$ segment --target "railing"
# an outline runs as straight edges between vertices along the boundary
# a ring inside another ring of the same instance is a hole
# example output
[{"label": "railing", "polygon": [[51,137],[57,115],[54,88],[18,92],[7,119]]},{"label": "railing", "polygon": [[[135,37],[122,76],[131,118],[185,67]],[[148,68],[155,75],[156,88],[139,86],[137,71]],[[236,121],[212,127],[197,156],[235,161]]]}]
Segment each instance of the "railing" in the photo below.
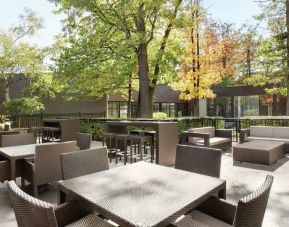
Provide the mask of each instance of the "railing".
[{"label": "railing", "polygon": [[58,114],[46,114],[40,113],[42,114],[26,115],[14,115],[9,117],[9,118],[12,123],[12,127],[23,128],[39,127],[42,126],[43,119],[47,119],[64,118],[78,118],[83,119],[98,118],[105,117],[105,113],[101,112],[102,113],[78,113]]},{"label": "railing", "polygon": [[[212,118],[186,117],[181,118],[173,118],[160,121],[173,121],[178,123],[179,132],[187,130],[190,128],[213,126],[219,129],[233,129],[233,140],[238,142],[238,137],[240,129],[249,127],[253,125],[274,126],[289,127],[289,117],[263,117],[241,118]],[[10,119],[12,122],[12,127],[29,128],[35,126],[42,126],[43,119],[64,118],[81,118],[81,130],[84,132],[91,133],[94,139],[101,139],[104,131],[105,126],[105,122],[111,120],[129,120],[127,119],[112,119],[104,118],[105,113],[73,113],[69,114],[43,114],[31,115],[11,116]],[[151,119],[128,119],[131,120],[139,120],[152,121]]]}]

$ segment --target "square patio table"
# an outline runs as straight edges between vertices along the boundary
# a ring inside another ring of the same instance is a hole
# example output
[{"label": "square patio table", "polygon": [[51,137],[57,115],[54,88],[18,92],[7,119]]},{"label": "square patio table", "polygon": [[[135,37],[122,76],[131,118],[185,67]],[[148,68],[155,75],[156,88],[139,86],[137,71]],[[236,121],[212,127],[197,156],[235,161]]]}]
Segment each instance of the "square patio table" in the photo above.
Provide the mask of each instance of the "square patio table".
[{"label": "square patio table", "polygon": [[13,180],[17,179],[16,178],[16,164],[17,160],[34,157],[36,144],[30,144],[28,145],[23,145],[7,147],[0,147],[0,155],[4,156],[5,157],[9,160],[10,160],[11,178]]},{"label": "square patio table", "polygon": [[221,179],[211,177],[144,162],[138,162],[138,163],[120,167],[58,182],[57,187],[60,191],[62,202],[65,195],[69,195],[78,199],[87,207],[89,207],[122,226],[165,226],[169,224],[181,215],[193,209],[208,198],[219,193],[219,196],[225,198],[226,190],[226,181]]}]

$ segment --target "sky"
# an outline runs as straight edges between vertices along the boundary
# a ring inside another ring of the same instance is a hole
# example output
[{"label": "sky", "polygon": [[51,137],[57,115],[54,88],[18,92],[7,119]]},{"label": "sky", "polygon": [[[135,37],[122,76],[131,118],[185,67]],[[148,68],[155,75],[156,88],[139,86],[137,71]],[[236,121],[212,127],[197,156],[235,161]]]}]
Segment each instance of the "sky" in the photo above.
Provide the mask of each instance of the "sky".
[{"label": "sky", "polygon": [[[48,46],[52,44],[55,36],[61,32],[61,15],[56,15],[52,12],[56,9],[54,5],[47,0],[1,0],[0,15],[0,29],[6,29],[12,24],[17,22],[18,15],[24,12],[24,8],[27,7],[38,13],[38,14],[44,21],[45,28],[38,32],[36,36],[29,40],[31,43],[35,43],[43,47]],[[223,22],[232,23],[236,24],[236,27],[239,28],[246,22],[250,24],[256,24],[252,16],[256,15],[261,12],[258,6],[253,0],[201,0],[202,5],[207,9],[212,18],[219,20]]]}]

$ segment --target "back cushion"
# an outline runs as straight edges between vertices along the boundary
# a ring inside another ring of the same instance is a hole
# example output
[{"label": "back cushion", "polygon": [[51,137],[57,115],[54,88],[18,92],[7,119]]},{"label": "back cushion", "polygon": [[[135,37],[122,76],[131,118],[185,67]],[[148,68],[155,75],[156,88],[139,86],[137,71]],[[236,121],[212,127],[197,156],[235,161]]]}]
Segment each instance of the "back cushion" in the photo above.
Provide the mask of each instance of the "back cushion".
[{"label": "back cushion", "polygon": [[250,126],[250,136],[255,137],[274,137],[273,131],[273,127],[263,126]]},{"label": "back cushion", "polygon": [[201,128],[195,128],[189,129],[189,132],[200,133],[206,133],[210,134],[210,137],[215,137],[215,128],[213,127],[203,127]]},{"label": "back cushion", "polygon": [[289,137],[289,127],[274,127],[273,131],[274,133],[274,137],[277,138],[284,138],[288,139]]}]

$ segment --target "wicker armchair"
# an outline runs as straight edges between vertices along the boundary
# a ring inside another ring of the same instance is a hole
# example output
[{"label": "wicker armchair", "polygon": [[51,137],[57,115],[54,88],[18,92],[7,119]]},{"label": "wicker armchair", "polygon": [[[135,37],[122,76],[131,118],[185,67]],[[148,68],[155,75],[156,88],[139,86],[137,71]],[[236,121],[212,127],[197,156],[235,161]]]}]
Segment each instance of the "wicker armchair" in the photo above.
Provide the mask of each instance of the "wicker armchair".
[{"label": "wicker armchair", "polygon": [[187,144],[196,146],[207,147],[216,148],[220,149],[225,150],[232,147],[232,130],[228,129],[216,129],[213,127],[203,127],[201,128],[194,128],[187,130],[189,131],[184,131],[180,133],[180,143],[183,144]]},{"label": "wicker armchair", "polygon": [[109,169],[108,155],[106,146],[102,148],[99,148],[68,153],[62,154],[61,157],[62,166],[63,180],[68,179],[93,173]]},{"label": "wicker armchair", "polygon": [[[267,175],[266,179],[262,186],[254,192],[243,198],[238,201],[238,204],[233,204],[215,197],[212,197],[199,206],[197,209],[188,214],[184,220],[185,221],[181,220],[173,226],[203,226],[201,225],[193,225],[196,221],[203,224],[205,226],[223,226],[246,227],[261,227],[266,209],[269,196],[273,181],[273,176]],[[222,225],[216,225],[222,223]]]},{"label": "wicker armchair", "polygon": [[69,226],[71,227],[82,226],[111,227],[111,225],[101,218],[94,214],[88,214],[85,209],[82,208],[80,203],[76,201],[71,201],[56,207],[46,202],[36,199],[25,193],[16,185],[14,181],[10,181],[8,184],[10,200],[15,213],[16,219],[19,227],[56,227]]},{"label": "wicker armchair", "polygon": [[77,145],[81,151],[82,150],[90,149],[91,145],[92,136],[91,134],[81,133],[76,133],[76,137]]},{"label": "wicker armchair", "polygon": [[76,151],[76,141],[72,141],[68,142],[49,144],[43,144],[36,146],[35,155],[34,160],[27,159],[23,164],[23,169],[21,177],[22,177],[22,186],[25,187],[25,179],[32,184],[34,188],[34,196],[38,198],[38,193],[37,186],[57,181],[62,179],[61,154]]},{"label": "wicker armchair", "polygon": [[175,168],[187,171],[193,172],[210,176],[215,177],[220,177],[221,161],[221,155],[222,151],[218,149],[209,148],[185,145],[177,145],[176,159],[175,164]]},{"label": "wicker armchair", "polygon": [[33,134],[34,133],[27,133],[29,134],[24,134],[6,135],[2,135],[2,146],[5,147],[16,146],[23,145],[34,144],[36,143],[36,139]]}]

